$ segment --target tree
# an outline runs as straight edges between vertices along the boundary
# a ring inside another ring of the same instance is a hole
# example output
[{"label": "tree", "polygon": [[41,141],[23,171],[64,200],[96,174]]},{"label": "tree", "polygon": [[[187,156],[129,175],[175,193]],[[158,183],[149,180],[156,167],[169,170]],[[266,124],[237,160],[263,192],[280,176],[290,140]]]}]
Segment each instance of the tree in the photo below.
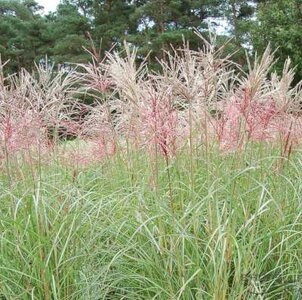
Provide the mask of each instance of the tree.
[{"label": "tree", "polygon": [[0,3],[0,51],[3,60],[10,60],[9,69],[10,72],[15,72],[19,70],[21,66],[29,68],[35,59],[41,52],[41,48],[44,43],[42,33],[45,24],[42,18],[38,13],[42,7],[38,5],[35,1],[29,0],[23,1],[21,2],[16,0],[12,1],[1,0]]},{"label": "tree", "polygon": [[108,50],[113,44],[117,43],[117,46],[121,46],[128,35],[136,32],[136,26],[135,22],[131,21],[130,16],[134,10],[133,1],[125,0],[104,0],[102,1],[94,0],[93,5],[93,16],[94,36],[97,41],[102,40],[102,47]]},{"label": "tree", "polygon": [[218,11],[217,16],[221,18],[222,17],[227,20],[227,24],[226,28],[229,36],[233,38],[227,47],[227,51],[234,53],[233,60],[240,64],[241,66],[246,67],[246,49],[251,50],[252,46],[253,47],[251,39],[251,29],[255,21],[254,19],[256,13],[257,3],[261,0],[225,0],[220,2]]},{"label": "tree", "polygon": [[302,4],[301,0],[271,0],[267,1],[263,1],[258,5],[257,14],[257,18],[252,33],[252,38],[254,49],[258,51],[262,52],[269,42],[274,50],[276,50],[276,57],[278,57],[278,61],[276,65],[276,70],[281,72],[283,67],[284,61],[289,57],[292,59],[293,65],[297,67],[296,72],[296,82],[302,80],[302,65],[301,61],[302,55]]},{"label": "tree", "polygon": [[48,51],[50,56],[56,63],[73,62],[81,62],[87,60],[87,55],[82,47],[88,45],[88,37],[87,33],[92,29],[88,18],[80,13],[77,6],[66,2],[59,5],[56,12],[47,17],[47,22],[48,30],[47,34],[51,45]]},{"label": "tree", "polygon": [[134,0],[135,10],[131,17],[137,24],[137,33],[133,36],[129,36],[129,40],[135,44],[140,45],[140,55],[145,56],[148,52],[152,51],[151,60],[157,57],[165,58],[165,50],[169,50],[171,45],[177,47],[183,44],[183,37],[190,42],[191,48],[196,49],[201,46],[201,42],[194,33],[194,28],[201,30],[207,28],[206,18],[217,15],[217,9],[222,0],[158,0],[151,1],[146,0]]}]

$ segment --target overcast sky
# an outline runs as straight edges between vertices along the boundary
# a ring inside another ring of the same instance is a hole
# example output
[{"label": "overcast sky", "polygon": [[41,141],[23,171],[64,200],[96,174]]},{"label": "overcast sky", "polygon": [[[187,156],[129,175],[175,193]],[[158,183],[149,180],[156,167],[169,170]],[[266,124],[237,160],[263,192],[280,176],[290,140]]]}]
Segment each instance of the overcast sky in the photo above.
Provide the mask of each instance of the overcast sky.
[{"label": "overcast sky", "polygon": [[47,13],[51,11],[55,11],[56,10],[56,6],[59,4],[60,0],[37,0],[35,1],[44,7],[44,12]]}]

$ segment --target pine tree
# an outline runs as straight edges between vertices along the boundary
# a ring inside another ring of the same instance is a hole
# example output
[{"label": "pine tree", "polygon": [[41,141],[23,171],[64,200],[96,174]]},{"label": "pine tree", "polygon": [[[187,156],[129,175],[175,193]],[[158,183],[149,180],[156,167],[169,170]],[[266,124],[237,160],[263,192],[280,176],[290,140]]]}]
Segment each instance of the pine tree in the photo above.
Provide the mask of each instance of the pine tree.
[{"label": "pine tree", "polygon": [[194,29],[203,30],[207,29],[207,18],[216,15],[220,0],[209,1],[205,0],[156,0],[152,1],[146,0],[134,0],[135,10],[131,18],[136,21],[138,30],[135,36],[130,36],[129,39],[137,45],[141,45],[140,52],[144,57],[150,51],[152,51],[151,60],[157,57],[165,58],[165,51],[171,50],[170,44],[177,48],[183,44],[183,37],[190,42],[191,48],[196,49],[201,46],[201,42],[194,33]]},{"label": "pine tree", "polygon": [[81,62],[89,59],[82,46],[88,46],[88,37],[87,33],[92,29],[89,23],[89,19],[80,13],[77,6],[66,2],[59,5],[57,10],[54,15],[49,17],[48,26],[48,36],[52,42],[51,55],[56,63],[73,62]]},{"label": "pine tree", "polygon": [[41,8],[35,1],[29,0],[21,2],[16,0],[12,1],[1,0],[0,3],[0,52],[3,60],[10,60],[7,70],[14,72],[18,71],[23,66],[29,69],[36,57],[40,55],[43,44],[44,43],[42,33],[44,26],[44,22],[42,18],[38,13]]}]

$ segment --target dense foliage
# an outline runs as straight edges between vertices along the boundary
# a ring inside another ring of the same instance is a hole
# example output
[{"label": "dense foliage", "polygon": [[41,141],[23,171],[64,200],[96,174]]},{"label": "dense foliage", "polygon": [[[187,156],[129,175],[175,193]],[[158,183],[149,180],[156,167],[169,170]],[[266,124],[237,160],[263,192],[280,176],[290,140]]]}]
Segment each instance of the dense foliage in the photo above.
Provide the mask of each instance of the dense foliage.
[{"label": "dense foliage", "polygon": [[219,24],[224,27],[223,31],[217,31],[220,44],[224,43],[228,38],[233,37],[226,51],[238,51],[233,58],[245,67],[246,59],[244,48],[248,48],[250,54],[257,51],[262,52],[270,41],[274,49],[278,49],[279,62],[275,65],[277,70],[281,72],[281,67],[289,55],[297,66],[296,81],[302,79],[302,67],[300,62],[302,37],[302,4],[300,0],[155,0],[66,0],[62,1],[55,12],[43,16],[41,8],[34,0],[0,0],[0,52],[4,61],[10,59],[9,70],[16,71],[23,67],[29,67],[46,55],[56,63],[87,61],[89,59],[82,47],[87,46],[90,35],[98,45],[102,39],[102,47],[104,51],[110,49],[113,44],[118,48],[122,46],[124,39],[139,47],[139,58],[143,60],[152,50],[149,60],[150,66],[154,68],[158,67],[155,57],[165,58],[165,50],[171,50],[171,45],[177,48],[182,42],[183,36],[190,41],[191,49],[196,49],[202,45],[193,33],[193,27],[201,31],[207,28],[209,22]]}]

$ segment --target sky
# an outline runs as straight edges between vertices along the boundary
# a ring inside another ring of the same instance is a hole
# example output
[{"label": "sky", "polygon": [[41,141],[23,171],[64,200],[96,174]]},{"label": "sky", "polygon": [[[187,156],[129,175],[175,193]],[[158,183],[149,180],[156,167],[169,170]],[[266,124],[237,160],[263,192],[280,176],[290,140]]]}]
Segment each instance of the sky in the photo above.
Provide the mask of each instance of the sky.
[{"label": "sky", "polygon": [[59,4],[60,0],[36,0],[36,2],[44,7],[44,13],[47,13],[51,11],[55,11],[56,10],[56,6]]}]

